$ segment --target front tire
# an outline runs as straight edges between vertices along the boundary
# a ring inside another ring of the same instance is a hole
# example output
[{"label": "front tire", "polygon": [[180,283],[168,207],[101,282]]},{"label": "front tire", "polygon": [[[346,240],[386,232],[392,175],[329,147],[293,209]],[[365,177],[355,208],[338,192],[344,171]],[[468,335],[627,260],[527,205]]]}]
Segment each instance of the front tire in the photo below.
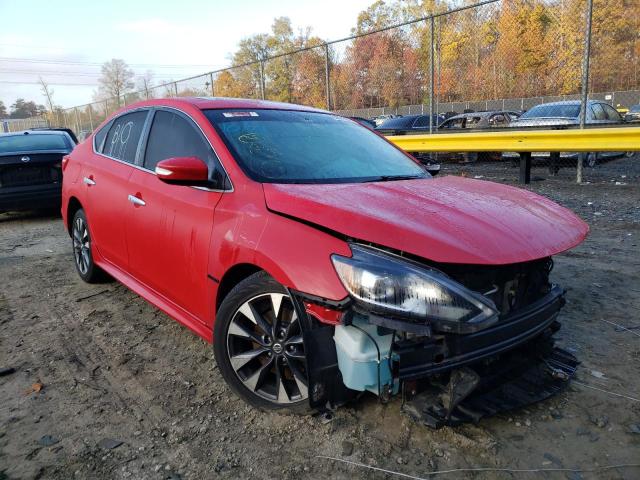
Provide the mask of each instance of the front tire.
[{"label": "front tire", "polygon": [[236,394],[253,406],[265,410],[285,410],[294,413],[309,413],[307,373],[306,358],[299,319],[287,290],[265,272],[258,272],[239,283],[225,298],[218,311],[214,329],[214,354],[222,376]]},{"label": "front tire", "polygon": [[91,238],[88,223],[83,209],[79,209],[75,214],[72,221],[72,229],[71,234],[74,259],[74,263],[79,276],[84,281],[88,283],[97,283],[105,278],[104,272],[93,262],[91,250]]}]

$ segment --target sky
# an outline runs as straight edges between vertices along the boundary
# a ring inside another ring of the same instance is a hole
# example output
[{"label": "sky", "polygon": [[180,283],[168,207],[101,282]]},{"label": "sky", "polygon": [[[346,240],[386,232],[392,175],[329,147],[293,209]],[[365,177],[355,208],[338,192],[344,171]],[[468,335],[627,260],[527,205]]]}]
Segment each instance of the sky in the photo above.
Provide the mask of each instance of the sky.
[{"label": "sky", "polygon": [[42,104],[46,103],[38,81],[40,75],[54,91],[53,102],[65,108],[92,102],[102,62],[119,57],[131,66],[137,76],[152,70],[155,84],[174,80],[225,67],[241,39],[257,33],[269,33],[273,19],[282,16],[290,17],[294,30],[311,27],[314,35],[330,40],[348,36],[355,25],[358,14],[374,0],[260,0],[171,0],[88,1],[0,0],[0,98],[8,108],[20,97]]}]

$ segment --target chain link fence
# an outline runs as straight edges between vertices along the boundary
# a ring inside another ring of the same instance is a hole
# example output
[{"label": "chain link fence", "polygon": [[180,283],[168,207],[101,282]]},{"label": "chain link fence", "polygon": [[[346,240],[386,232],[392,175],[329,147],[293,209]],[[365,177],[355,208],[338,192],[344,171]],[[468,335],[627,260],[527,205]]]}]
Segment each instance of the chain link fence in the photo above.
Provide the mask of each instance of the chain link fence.
[{"label": "chain link fence", "polygon": [[[434,133],[501,128],[578,128],[582,126],[623,124],[625,115],[633,121],[634,117],[626,111],[640,101],[640,4],[623,0],[489,0],[452,9],[448,2],[435,2],[433,14],[396,25],[377,25],[347,38],[324,43],[315,39],[297,51],[265,58],[256,57],[252,62],[123,94],[117,97],[53,112],[3,127],[16,130],[42,124],[71,128],[82,138],[92,131],[108,116],[123,106],[145,99],[188,96],[240,97],[296,103],[329,109],[343,115],[375,120],[384,133]],[[544,154],[534,156],[533,167],[547,167],[557,175],[559,167],[590,167],[610,157],[604,154],[595,160],[564,154],[557,158]],[[440,155],[446,162],[493,161],[506,160],[505,164],[514,163],[514,157],[497,152],[491,155]]]}]

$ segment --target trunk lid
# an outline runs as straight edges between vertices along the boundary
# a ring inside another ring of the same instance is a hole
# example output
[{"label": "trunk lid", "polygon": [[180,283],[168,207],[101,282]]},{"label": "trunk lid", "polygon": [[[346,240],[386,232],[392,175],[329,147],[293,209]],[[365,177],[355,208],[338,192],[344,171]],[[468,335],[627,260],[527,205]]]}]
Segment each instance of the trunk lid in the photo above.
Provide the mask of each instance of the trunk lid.
[{"label": "trunk lid", "polygon": [[4,155],[0,156],[0,188],[7,188],[59,183],[62,181],[62,173],[60,165],[62,158],[66,153],[39,153],[35,154],[30,153],[26,154],[18,154]]}]

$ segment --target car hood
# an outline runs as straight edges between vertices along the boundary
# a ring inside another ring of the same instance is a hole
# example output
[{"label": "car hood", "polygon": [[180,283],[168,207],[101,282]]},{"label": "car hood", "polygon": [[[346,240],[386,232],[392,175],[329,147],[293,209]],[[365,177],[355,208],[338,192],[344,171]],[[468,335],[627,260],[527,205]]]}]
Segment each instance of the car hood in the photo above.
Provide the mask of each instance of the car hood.
[{"label": "car hood", "polygon": [[442,178],[351,184],[264,184],[265,201],[269,210],[342,234],[355,240],[372,243],[412,254],[435,262],[477,264],[506,264],[530,261],[556,254],[580,244],[588,232],[588,225],[569,210],[543,197],[525,190],[490,182],[447,176]]}]

